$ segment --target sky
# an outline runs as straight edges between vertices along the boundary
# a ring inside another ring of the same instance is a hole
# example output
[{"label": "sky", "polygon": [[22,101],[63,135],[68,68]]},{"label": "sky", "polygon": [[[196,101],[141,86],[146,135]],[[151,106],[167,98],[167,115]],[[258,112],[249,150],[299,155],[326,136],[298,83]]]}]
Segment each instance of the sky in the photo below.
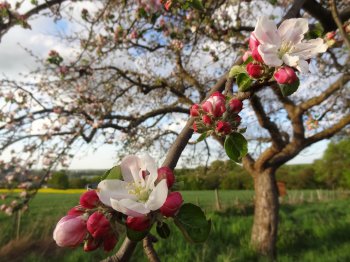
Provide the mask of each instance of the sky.
[{"label": "sky", "polygon": [[[50,50],[54,49],[58,51],[64,56],[73,51],[71,46],[69,47],[58,41],[54,35],[63,34],[72,29],[67,21],[61,20],[55,23],[52,19],[46,18],[39,18],[30,22],[33,30],[25,30],[18,26],[11,29],[3,38],[0,44],[0,69],[1,77],[5,76],[10,78],[17,79],[21,78],[20,74],[27,73],[32,70],[35,69],[36,65],[34,60],[25,49],[31,50],[36,56],[44,60]],[[115,155],[116,150],[113,145],[104,145],[94,151],[87,146],[80,149],[79,152],[73,160],[69,169],[107,169],[116,164],[116,159]],[[321,158],[327,145],[328,141],[322,141],[315,144],[309,148],[303,151],[295,158],[288,163],[290,164],[307,163],[311,163],[316,159]],[[186,165],[180,162],[180,166]],[[12,3],[16,1],[8,1]]]}]

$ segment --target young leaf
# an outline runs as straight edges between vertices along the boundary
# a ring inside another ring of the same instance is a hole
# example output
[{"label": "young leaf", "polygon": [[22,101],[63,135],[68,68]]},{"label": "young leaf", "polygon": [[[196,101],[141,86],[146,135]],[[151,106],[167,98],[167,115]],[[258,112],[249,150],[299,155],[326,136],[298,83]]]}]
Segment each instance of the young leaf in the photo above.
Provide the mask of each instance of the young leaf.
[{"label": "young leaf", "polygon": [[225,141],[224,146],[226,153],[230,159],[236,162],[241,162],[242,158],[246,155],[248,151],[248,147],[247,142],[243,135],[239,133],[232,133],[232,134],[226,137]]},{"label": "young leaf", "polygon": [[128,238],[133,241],[140,241],[144,238],[145,238],[149,231],[148,230],[140,232],[141,231],[136,231],[131,229],[127,227],[126,226],[127,230],[126,233]]},{"label": "young leaf", "polygon": [[299,79],[297,79],[293,84],[287,85],[279,85],[282,93],[284,97],[285,96],[288,96],[292,94],[297,91],[298,88],[300,83]]},{"label": "young leaf", "polygon": [[162,222],[162,223],[157,224],[156,230],[158,234],[160,237],[165,239],[169,237],[170,235],[170,229],[168,225],[166,223]]},{"label": "young leaf", "polygon": [[196,141],[196,143],[203,141],[205,138],[206,140],[207,134],[205,131],[204,133],[202,133]]},{"label": "young leaf", "polygon": [[250,87],[253,81],[247,74],[243,73],[237,76],[236,82],[238,86],[239,91],[243,92],[247,91]]},{"label": "young leaf", "polygon": [[246,72],[245,68],[241,66],[237,65],[236,65],[232,67],[229,73],[229,77],[234,77],[242,73],[245,74]]},{"label": "young leaf", "polygon": [[120,179],[122,177],[121,170],[120,166],[114,166],[114,167],[106,171],[104,175],[101,178],[101,180],[110,179]]},{"label": "young leaf", "polygon": [[185,203],[180,209],[178,213],[174,219],[175,225],[180,229],[184,236],[189,242],[194,243],[200,243],[206,241],[209,235],[211,227],[211,221],[206,219],[205,215],[201,208],[195,205],[189,203]]}]

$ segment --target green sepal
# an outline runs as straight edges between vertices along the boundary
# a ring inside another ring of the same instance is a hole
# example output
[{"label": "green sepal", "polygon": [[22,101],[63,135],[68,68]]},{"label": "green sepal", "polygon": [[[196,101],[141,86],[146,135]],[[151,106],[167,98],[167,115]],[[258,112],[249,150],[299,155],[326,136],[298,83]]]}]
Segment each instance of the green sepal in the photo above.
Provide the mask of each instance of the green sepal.
[{"label": "green sepal", "polygon": [[288,85],[280,84],[279,86],[284,97],[289,96],[295,92],[296,92],[300,84],[300,80],[298,79],[293,83]]},{"label": "green sepal", "polygon": [[238,86],[238,88],[240,92],[244,92],[248,90],[249,90],[250,87],[253,81],[247,74],[243,73],[241,74],[239,74],[236,79],[236,82]]}]

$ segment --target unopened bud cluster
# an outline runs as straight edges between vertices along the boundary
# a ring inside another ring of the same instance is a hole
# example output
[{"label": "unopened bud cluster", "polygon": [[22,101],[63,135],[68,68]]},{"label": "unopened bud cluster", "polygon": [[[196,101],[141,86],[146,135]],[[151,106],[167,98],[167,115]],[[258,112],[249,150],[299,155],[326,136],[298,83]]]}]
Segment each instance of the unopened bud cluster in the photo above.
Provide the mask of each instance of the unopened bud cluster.
[{"label": "unopened bud cluster", "polygon": [[194,131],[198,133],[206,133],[208,136],[214,133],[219,136],[226,136],[235,131],[236,131],[241,122],[241,117],[237,114],[242,110],[243,106],[242,101],[236,98],[228,99],[226,96],[219,92],[214,92],[209,98],[201,104],[195,104],[191,107],[190,114],[195,120],[193,127]]}]

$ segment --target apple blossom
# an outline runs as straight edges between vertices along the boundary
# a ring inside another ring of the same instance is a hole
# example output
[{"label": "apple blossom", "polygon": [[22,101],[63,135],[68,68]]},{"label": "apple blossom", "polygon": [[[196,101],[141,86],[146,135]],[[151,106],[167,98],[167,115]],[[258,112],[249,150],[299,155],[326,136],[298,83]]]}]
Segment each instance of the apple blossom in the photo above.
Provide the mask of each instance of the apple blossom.
[{"label": "apple blossom", "polygon": [[159,168],[157,172],[158,172],[158,176],[157,181],[161,181],[162,179],[166,179],[168,188],[171,188],[175,181],[175,178],[173,170],[168,167],[164,166],[164,167]]},{"label": "apple blossom", "polygon": [[198,104],[194,104],[194,106],[193,104],[190,110],[190,115],[193,117],[199,116],[199,112],[200,106]]},{"label": "apple blossom", "polygon": [[228,135],[231,131],[232,130],[231,127],[230,123],[223,121],[218,121],[216,128],[216,132],[222,135]]},{"label": "apple blossom", "polygon": [[212,120],[211,120],[210,116],[206,115],[203,115],[202,118],[203,123],[208,126],[212,124]]},{"label": "apple blossom", "polygon": [[319,53],[323,53],[327,50],[327,46],[321,38],[314,39],[302,42],[304,35],[308,30],[308,21],[304,18],[298,18],[288,19],[282,22],[278,29],[273,21],[268,19],[265,15],[259,18],[253,33],[256,38],[260,43],[257,48],[265,64],[269,66],[276,67],[285,64],[291,67],[294,67],[302,72],[309,72],[307,60],[313,57]]},{"label": "apple blossom", "polygon": [[251,51],[255,50],[260,44],[260,42],[259,42],[254,34],[255,33],[251,33],[249,40],[249,47]]},{"label": "apple blossom", "polygon": [[295,82],[298,78],[294,70],[290,67],[281,67],[274,73],[274,77],[276,81],[280,84],[291,84]]},{"label": "apple blossom", "polygon": [[255,78],[260,78],[264,73],[264,68],[261,64],[249,63],[248,63],[246,67],[247,72],[250,77]]},{"label": "apple blossom", "polygon": [[225,96],[219,92],[214,92],[210,97],[210,98],[205,101],[202,105],[202,109],[206,112],[214,117],[221,117],[226,110],[225,100]]},{"label": "apple blossom", "polygon": [[126,226],[131,229],[137,231],[144,231],[148,229],[151,225],[150,219],[146,216],[138,217],[134,217],[128,216],[126,222]]},{"label": "apple blossom", "polygon": [[102,238],[110,231],[111,231],[110,223],[108,220],[102,213],[98,212],[94,212],[88,219],[86,225],[87,223],[87,229],[92,236],[97,239]]},{"label": "apple blossom", "polygon": [[[121,162],[121,170],[124,181],[116,179],[108,179],[101,181],[98,185],[98,194],[101,202],[108,206],[110,206],[114,209],[129,216],[140,217],[145,215],[152,211],[157,210],[162,206],[166,199],[168,192],[167,181],[165,178],[155,185],[158,176],[156,163],[155,163],[154,159],[147,154],[140,156],[128,155]],[[146,171],[150,174],[144,177],[142,175],[143,171]]]},{"label": "apple blossom", "polygon": [[67,215],[69,216],[65,216],[59,220],[53,233],[53,237],[56,242],[58,246],[65,247],[75,247],[82,243],[84,239],[87,234],[86,222],[82,216],[73,216]]},{"label": "apple blossom", "polygon": [[173,217],[177,212],[181,206],[183,202],[183,200],[182,195],[178,192],[171,192],[168,196],[164,204],[160,209],[160,211],[164,216],[169,217]]},{"label": "apple blossom", "polygon": [[243,105],[242,101],[236,98],[232,98],[229,102],[229,106],[231,111],[234,113],[238,113],[242,110],[243,106]]},{"label": "apple blossom", "polygon": [[86,192],[80,197],[80,205],[86,208],[92,208],[96,207],[99,201],[99,198],[95,190],[90,190]]}]

